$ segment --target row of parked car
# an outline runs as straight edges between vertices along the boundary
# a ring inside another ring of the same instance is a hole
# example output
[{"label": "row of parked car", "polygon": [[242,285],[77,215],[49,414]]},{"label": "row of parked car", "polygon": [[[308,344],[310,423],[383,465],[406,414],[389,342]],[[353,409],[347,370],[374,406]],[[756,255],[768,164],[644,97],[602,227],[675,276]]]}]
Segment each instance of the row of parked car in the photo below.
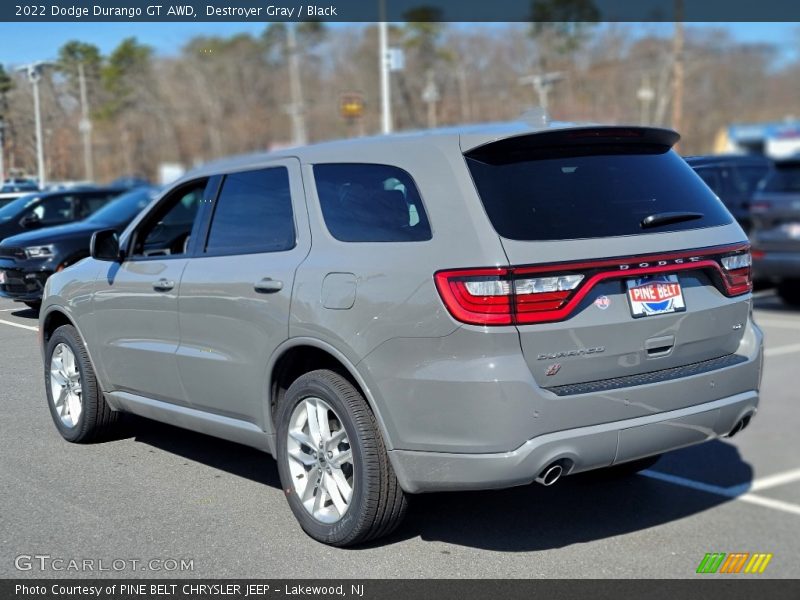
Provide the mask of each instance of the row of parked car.
[{"label": "row of parked car", "polygon": [[789,305],[800,306],[800,156],[779,160],[774,162],[760,156],[745,155],[689,156],[687,162],[724,203],[751,238],[754,276],[764,283],[776,284],[779,296]]},{"label": "row of parked car", "polygon": [[103,187],[89,187],[49,192],[38,192],[21,196],[4,205],[0,210],[0,295],[22,302],[35,309],[39,309],[45,282],[49,276],[89,256],[91,237],[96,230],[115,229],[121,232],[155,196],[157,188],[142,186],[131,189],[122,184]]},{"label": "row of parked car", "polygon": [[[20,195],[4,194],[5,198],[0,197],[0,296],[9,297],[38,310],[45,281],[52,274],[88,256],[92,233],[105,229],[114,229],[121,232],[156,195],[159,190],[138,180],[121,180],[107,187],[88,187]],[[779,295],[790,305],[800,305],[800,158],[774,162],[762,156],[746,155],[687,156],[686,161],[723,202],[752,240],[755,275],[763,281],[776,284]]]}]

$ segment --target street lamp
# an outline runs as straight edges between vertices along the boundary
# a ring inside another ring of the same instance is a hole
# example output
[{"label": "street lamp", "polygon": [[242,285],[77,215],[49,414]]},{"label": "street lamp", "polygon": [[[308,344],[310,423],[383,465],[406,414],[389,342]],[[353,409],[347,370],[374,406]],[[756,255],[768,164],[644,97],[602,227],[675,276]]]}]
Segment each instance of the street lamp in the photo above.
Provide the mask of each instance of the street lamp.
[{"label": "street lamp", "polygon": [[41,61],[21,66],[17,68],[18,71],[25,72],[29,80],[32,85],[34,101],[35,120],[37,155],[38,177],[38,183],[40,188],[45,187],[45,171],[41,115],[39,89],[39,85],[44,67],[51,65],[52,63]]},{"label": "street lamp", "polygon": [[524,85],[527,84],[532,85],[538,96],[540,106],[547,115],[548,109],[548,101],[549,93],[556,83],[564,79],[564,75],[560,72],[550,72],[542,74],[535,74],[519,78],[519,83]]}]

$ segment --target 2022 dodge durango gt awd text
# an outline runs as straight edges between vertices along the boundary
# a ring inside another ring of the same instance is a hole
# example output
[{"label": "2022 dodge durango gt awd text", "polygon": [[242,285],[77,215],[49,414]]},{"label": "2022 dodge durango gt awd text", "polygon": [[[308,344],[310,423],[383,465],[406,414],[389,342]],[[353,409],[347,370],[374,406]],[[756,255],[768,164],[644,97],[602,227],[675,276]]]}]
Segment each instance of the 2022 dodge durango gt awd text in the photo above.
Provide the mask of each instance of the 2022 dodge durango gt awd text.
[{"label": "2022 dodge durango gt awd text", "polygon": [[329,544],[347,546],[389,534],[403,518],[408,493],[512,487],[600,468],[642,469],[661,453],[738,432],[756,412],[762,361],[762,334],[752,320],[750,258],[746,236],[722,204],[671,148],[679,137],[673,131],[647,128],[548,126],[507,125],[336,142],[213,163],[185,177],[157,198],[119,237],[112,229],[94,234],[91,257],[48,278],[40,317],[47,395],[55,426],[68,441],[96,440],[126,411],[260,448],[274,456],[291,509],[308,535]]}]

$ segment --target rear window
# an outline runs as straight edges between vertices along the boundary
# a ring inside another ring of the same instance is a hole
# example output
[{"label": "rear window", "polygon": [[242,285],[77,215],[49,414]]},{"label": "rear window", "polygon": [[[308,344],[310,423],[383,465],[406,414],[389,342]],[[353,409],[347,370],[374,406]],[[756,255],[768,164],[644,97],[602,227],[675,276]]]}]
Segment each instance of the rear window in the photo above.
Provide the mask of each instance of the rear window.
[{"label": "rear window", "polygon": [[431,240],[431,229],[417,189],[411,177],[406,171],[389,165],[369,164],[319,164],[314,167],[315,181],[325,224],[333,237],[345,242],[402,242]]},{"label": "rear window", "polygon": [[763,182],[760,189],[765,192],[792,193],[800,192],[800,163],[794,164],[779,166],[771,170]]},{"label": "rear window", "polygon": [[[467,157],[467,163],[486,211],[496,231],[505,238],[527,241],[608,237],[693,229],[727,224],[733,221],[726,208],[680,156],[661,147],[633,147],[611,149],[593,148],[590,155],[585,147],[559,152],[557,156],[548,156],[540,151],[529,157],[517,152],[507,155],[482,151],[479,158]],[[664,213],[698,213],[693,219],[680,222],[665,222],[657,226],[642,228],[645,217]]]}]

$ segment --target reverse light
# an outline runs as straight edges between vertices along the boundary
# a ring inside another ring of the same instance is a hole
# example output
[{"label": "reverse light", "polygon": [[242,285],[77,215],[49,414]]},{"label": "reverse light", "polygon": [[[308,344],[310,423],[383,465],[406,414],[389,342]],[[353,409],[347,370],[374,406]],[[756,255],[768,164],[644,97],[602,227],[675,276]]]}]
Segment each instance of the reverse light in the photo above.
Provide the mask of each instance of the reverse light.
[{"label": "reverse light", "polygon": [[729,271],[751,267],[752,263],[752,258],[750,252],[730,256],[726,256],[721,259],[721,262],[725,270]]},{"label": "reverse light", "polygon": [[42,246],[34,246],[25,248],[25,253],[28,258],[47,258],[53,256],[53,245],[44,245]]}]

